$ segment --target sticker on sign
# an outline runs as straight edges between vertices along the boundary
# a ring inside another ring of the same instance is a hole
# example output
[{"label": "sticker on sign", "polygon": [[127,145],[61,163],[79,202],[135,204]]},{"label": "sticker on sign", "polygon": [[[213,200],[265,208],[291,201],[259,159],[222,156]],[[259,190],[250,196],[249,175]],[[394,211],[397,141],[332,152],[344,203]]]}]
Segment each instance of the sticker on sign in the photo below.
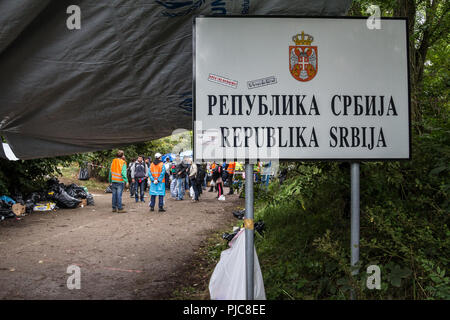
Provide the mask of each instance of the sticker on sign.
[{"label": "sticker on sign", "polygon": [[248,81],[247,84],[248,89],[258,88],[261,87],[269,85],[276,84],[277,82],[275,77],[273,76],[269,77],[255,80]]},{"label": "sticker on sign", "polygon": [[209,74],[208,79],[208,81],[214,82],[222,85],[234,88],[237,88],[238,82],[234,80],[229,79],[224,77],[213,74]]}]

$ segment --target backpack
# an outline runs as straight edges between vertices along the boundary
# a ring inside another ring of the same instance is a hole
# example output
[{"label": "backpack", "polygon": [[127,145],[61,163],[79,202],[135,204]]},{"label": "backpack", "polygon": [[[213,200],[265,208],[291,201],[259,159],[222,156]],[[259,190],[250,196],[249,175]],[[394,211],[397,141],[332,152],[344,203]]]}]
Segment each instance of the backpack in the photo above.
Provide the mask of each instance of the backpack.
[{"label": "backpack", "polygon": [[135,163],[134,166],[135,172],[134,176],[136,177],[134,178],[141,178],[145,177],[146,173],[146,167],[145,163]]},{"label": "backpack", "polygon": [[215,182],[221,175],[219,171],[219,166],[215,166],[217,167],[213,169],[212,174],[212,178]]},{"label": "backpack", "polygon": [[225,170],[223,170],[222,175],[222,179],[223,181],[227,181],[228,177],[229,177],[229,173]]}]

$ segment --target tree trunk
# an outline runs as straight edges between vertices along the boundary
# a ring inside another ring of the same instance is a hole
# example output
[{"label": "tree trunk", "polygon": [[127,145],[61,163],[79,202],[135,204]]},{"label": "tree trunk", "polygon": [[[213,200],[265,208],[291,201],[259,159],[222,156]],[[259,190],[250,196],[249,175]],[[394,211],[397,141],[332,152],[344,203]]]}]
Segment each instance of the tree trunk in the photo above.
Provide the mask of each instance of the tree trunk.
[{"label": "tree trunk", "polygon": [[415,45],[414,28],[416,16],[416,5],[415,0],[397,0],[397,5],[394,10],[394,16],[403,17],[407,17],[408,21],[409,49],[410,82],[411,108],[411,118],[413,124],[417,124],[421,122],[421,115],[419,101],[419,73],[424,71],[422,66],[422,71],[420,71],[421,68],[420,63],[417,58],[418,58]]}]

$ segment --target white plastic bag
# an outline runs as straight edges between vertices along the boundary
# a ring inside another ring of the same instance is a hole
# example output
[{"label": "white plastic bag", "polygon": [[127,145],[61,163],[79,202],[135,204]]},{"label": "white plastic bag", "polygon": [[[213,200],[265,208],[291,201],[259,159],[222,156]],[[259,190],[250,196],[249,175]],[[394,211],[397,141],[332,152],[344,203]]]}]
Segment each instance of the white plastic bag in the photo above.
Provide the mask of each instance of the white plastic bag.
[{"label": "white plastic bag", "polygon": [[190,196],[193,200],[195,196],[195,192],[193,187],[191,186],[189,190],[190,194]]},{"label": "white plastic bag", "polygon": [[170,192],[172,197],[175,198],[177,197],[178,193],[177,184],[177,180],[175,179],[173,179],[170,184]]},{"label": "white plastic bag", "polygon": [[[246,279],[245,256],[245,229],[241,229],[235,237],[229,243],[230,248],[222,252],[220,260],[216,266],[210,280],[209,286],[210,296],[212,300],[246,300]],[[254,300],[266,300],[262,275],[255,248],[254,251]]]}]

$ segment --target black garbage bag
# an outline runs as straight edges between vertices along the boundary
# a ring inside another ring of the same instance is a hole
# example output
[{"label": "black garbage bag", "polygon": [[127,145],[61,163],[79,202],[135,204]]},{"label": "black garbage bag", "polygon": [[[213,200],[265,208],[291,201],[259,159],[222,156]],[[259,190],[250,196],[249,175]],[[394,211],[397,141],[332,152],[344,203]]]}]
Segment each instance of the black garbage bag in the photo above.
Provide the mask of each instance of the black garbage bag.
[{"label": "black garbage bag", "polygon": [[88,193],[86,200],[87,198],[87,205],[94,205],[94,199],[93,195],[89,193],[89,195]]},{"label": "black garbage bag", "polygon": [[26,208],[26,212],[29,213],[31,213],[32,212],[34,207],[36,203],[36,202],[32,201],[34,200],[28,199],[25,203]]},{"label": "black garbage bag", "polygon": [[9,218],[13,218],[17,216],[13,213],[11,208],[12,206],[11,204],[6,202],[7,201],[0,200],[0,218],[1,216],[0,220],[3,220]]},{"label": "black garbage bag", "polygon": [[24,202],[22,193],[18,192],[13,195],[12,194],[12,198],[16,201],[16,203],[22,204],[20,205],[24,205],[25,202]]},{"label": "black garbage bag", "polygon": [[222,238],[228,241],[229,242],[235,237],[239,230],[238,230],[234,231],[234,232],[230,234],[231,233],[223,233]]},{"label": "black garbage bag", "polygon": [[30,196],[29,195],[26,201],[28,203],[30,201],[34,203],[35,204],[40,201],[41,201],[41,194],[37,192],[33,192]]},{"label": "black garbage bag", "polygon": [[68,185],[70,186],[65,187],[65,191],[71,196],[78,199],[86,199],[88,195],[84,189],[85,188],[80,187],[75,184]]},{"label": "black garbage bag", "polygon": [[[259,234],[263,235],[265,228],[265,224],[263,220],[260,220],[254,223],[254,230],[256,230]],[[234,238],[239,231],[239,229],[231,233],[223,233],[222,238],[226,240],[229,242]],[[242,210],[233,212],[233,215],[236,212],[236,213],[240,212],[243,214],[245,213],[245,209],[243,210]]]},{"label": "black garbage bag", "polygon": [[74,188],[75,194],[75,198],[87,199],[88,195],[84,189],[80,187],[79,187],[75,189]]},{"label": "black garbage bag", "polygon": [[78,187],[76,184],[71,184],[69,185],[64,187],[65,190],[70,196],[75,197],[75,191],[74,189]]},{"label": "black garbage bag", "polygon": [[254,229],[262,235],[263,235],[265,228],[265,224],[263,220],[261,220],[257,221],[254,225]]},{"label": "black garbage bag", "polygon": [[60,192],[59,188],[56,192],[51,190],[43,191],[38,193],[39,195],[39,200],[36,202],[43,202],[52,201],[53,199],[53,195]]},{"label": "black garbage bag", "polygon": [[84,168],[80,168],[78,179],[79,180],[89,180],[90,176],[89,178],[89,171],[87,167],[82,167]]},{"label": "black garbage bag", "polygon": [[49,194],[53,192],[54,193],[58,193],[60,192],[60,188],[59,185],[51,185],[53,186],[49,186],[48,190],[47,188],[47,193]]},{"label": "black garbage bag", "polygon": [[282,169],[279,175],[279,182],[281,186],[285,180],[286,180],[288,171],[285,167],[284,169]]},{"label": "black garbage bag", "polygon": [[56,193],[53,195],[53,199],[56,203],[57,206],[61,208],[74,208],[78,207],[78,206],[81,201],[81,200],[75,198],[69,195],[65,190],[61,190],[61,192],[60,193]]},{"label": "black garbage bag", "polygon": [[47,181],[47,185],[49,188],[56,185],[59,185],[59,181],[56,177],[52,177],[48,180]]},{"label": "black garbage bag", "polygon": [[112,193],[111,185],[110,185],[106,188],[105,193]]},{"label": "black garbage bag", "polygon": [[10,208],[12,207],[12,203],[10,203],[4,200],[0,200],[0,208]]},{"label": "black garbage bag", "polygon": [[0,220],[3,220],[9,218],[15,218],[16,216],[12,211],[11,209],[3,208],[4,207],[0,208]]},{"label": "black garbage bag", "polygon": [[240,220],[242,220],[244,218],[245,214],[245,209],[241,209],[243,210],[234,211],[232,212],[235,217],[236,218]]},{"label": "black garbage bag", "polygon": [[76,197],[76,194],[74,190],[73,189],[69,189],[67,190],[66,188],[65,192],[66,190],[66,193],[73,197]]},{"label": "black garbage bag", "polygon": [[[47,182],[47,193],[51,193],[52,192],[56,193],[60,193],[61,189],[61,184],[60,186],[59,180],[53,177],[54,178],[50,178]],[[62,188],[64,191],[64,184]]]}]

